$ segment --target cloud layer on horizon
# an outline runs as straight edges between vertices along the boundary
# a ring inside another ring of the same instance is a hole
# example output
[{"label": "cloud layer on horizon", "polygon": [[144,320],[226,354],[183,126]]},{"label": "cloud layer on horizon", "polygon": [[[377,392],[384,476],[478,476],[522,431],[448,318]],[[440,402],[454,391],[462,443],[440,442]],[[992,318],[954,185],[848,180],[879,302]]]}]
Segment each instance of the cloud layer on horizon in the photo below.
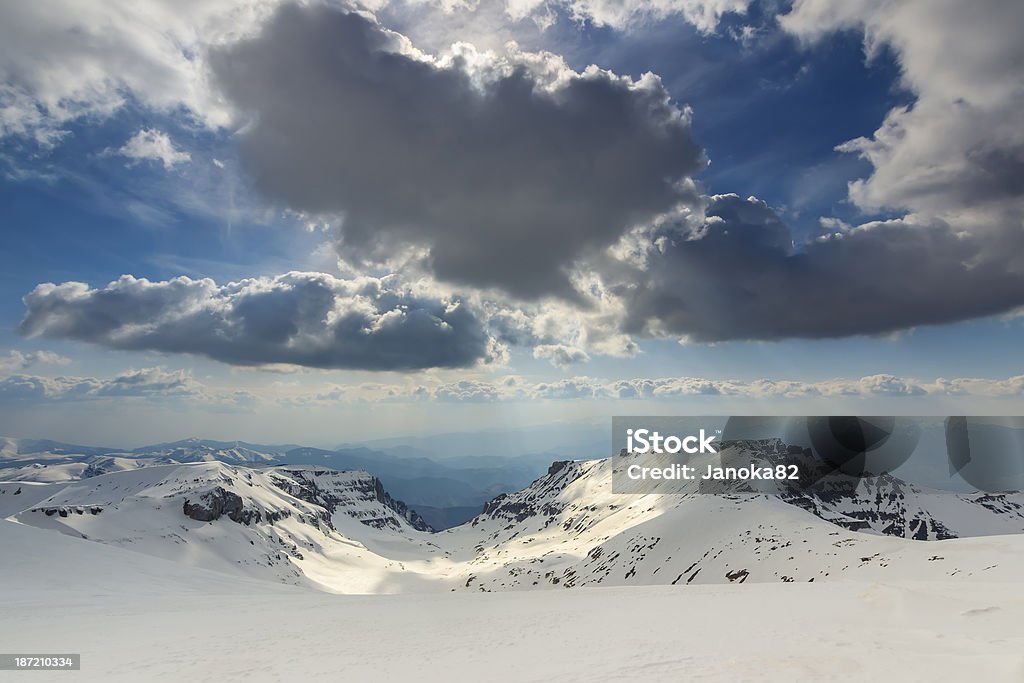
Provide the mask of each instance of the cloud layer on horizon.
[{"label": "cloud layer on horizon", "polygon": [[0,401],[22,406],[34,404],[90,401],[106,399],[143,399],[157,403],[186,400],[208,407],[243,408],[255,405],[258,401],[257,396],[245,391],[218,392],[210,390],[184,370],[170,371],[157,367],[122,372],[111,378],[72,376],[48,376],[16,374],[0,378]]},{"label": "cloud layer on horizon", "polygon": [[24,352],[17,350],[9,350],[6,356],[0,356],[0,375],[9,374],[23,371],[35,365],[43,364],[48,365],[66,365],[70,363],[70,359],[46,350]]},{"label": "cloud layer on horizon", "polygon": [[513,375],[489,379],[467,379],[429,384],[400,384],[366,383],[349,386],[331,385],[315,392],[279,398],[280,404],[293,407],[328,406],[342,402],[415,402],[427,400],[455,403],[483,403],[511,401],[558,400],[586,400],[671,401],[697,397],[745,400],[788,400],[810,398],[902,398],[954,396],[969,396],[991,398],[1012,398],[1024,396],[1024,375],[1002,379],[960,378],[926,380],[881,374],[852,379],[840,378],[818,381],[760,379],[751,381],[689,377],[639,378],[616,380],[579,376],[554,381],[536,381]]},{"label": "cloud layer on horizon", "polygon": [[327,383],[311,391],[288,383],[274,382],[260,389],[232,390],[207,385],[195,379],[189,371],[154,367],[125,371],[108,378],[81,376],[46,376],[17,373],[0,377],[0,401],[25,405],[114,399],[145,400],[156,403],[185,401],[204,407],[256,409],[275,405],[294,408],[329,407],[345,403],[416,403],[427,401],[450,403],[482,403],[548,400],[553,401],[681,401],[694,398],[727,400],[782,401],[825,398],[878,399],[908,399],[928,397],[968,397],[992,399],[1019,399],[1024,397],[1024,374],[1000,379],[967,377],[923,379],[884,374],[813,381],[777,379],[740,380],[691,377],[630,378],[617,380],[577,375],[554,381],[538,381],[515,375],[447,381],[427,377],[425,382],[336,384]]}]

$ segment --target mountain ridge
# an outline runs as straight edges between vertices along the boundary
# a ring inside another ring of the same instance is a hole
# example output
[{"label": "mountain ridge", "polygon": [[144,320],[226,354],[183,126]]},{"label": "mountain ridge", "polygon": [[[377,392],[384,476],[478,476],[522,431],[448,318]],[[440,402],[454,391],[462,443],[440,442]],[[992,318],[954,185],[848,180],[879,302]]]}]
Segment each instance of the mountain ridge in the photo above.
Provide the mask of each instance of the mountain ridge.
[{"label": "mountain ridge", "polygon": [[[691,489],[613,493],[614,459],[556,461],[526,488],[493,497],[470,522],[434,533],[413,508],[395,499],[380,479],[361,471],[343,472],[315,465],[285,465],[255,468],[212,461],[165,465],[109,473],[71,483],[39,484],[0,482],[0,512],[18,522],[210,568],[277,582],[305,585],[332,592],[485,591],[584,586],[815,581],[851,578],[1018,580],[1024,570],[1024,496],[1020,494],[938,494],[883,476],[849,491],[767,493],[754,491],[701,492],[696,481]],[[730,461],[771,461],[780,452],[778,442],[739,442],[728,445]]]}]

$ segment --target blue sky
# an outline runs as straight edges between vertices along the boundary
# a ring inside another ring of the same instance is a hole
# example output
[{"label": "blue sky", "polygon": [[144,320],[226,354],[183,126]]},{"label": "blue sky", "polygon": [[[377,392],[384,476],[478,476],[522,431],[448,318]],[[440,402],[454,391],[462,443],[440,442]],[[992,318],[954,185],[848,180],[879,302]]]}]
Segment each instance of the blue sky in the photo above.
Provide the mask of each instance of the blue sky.
[{"label": "blue sky", "polygon": [[[997,68],[1015,51],[1014,3],[981,2],[975,15],[961,16],[953,3],[929,13],[924,4],[681,0],[660,5],[552,1],[504,6],[387,2],[355,15],[347,4],[267,4],[255,13],[225,1],[176,17],[171,3],[139,2],[123,13],[52,2],[0,10],[9,48],[0,52],[0,215],[4,237],[0,245],[0,434],[136,444],[187,435],[323,443],[415,433],[593,419],[623,413],[1015,413],[1022,408],[1023,184],[1020,75]],[[968,55],[953,68],[934,56],[929,35]]]}]

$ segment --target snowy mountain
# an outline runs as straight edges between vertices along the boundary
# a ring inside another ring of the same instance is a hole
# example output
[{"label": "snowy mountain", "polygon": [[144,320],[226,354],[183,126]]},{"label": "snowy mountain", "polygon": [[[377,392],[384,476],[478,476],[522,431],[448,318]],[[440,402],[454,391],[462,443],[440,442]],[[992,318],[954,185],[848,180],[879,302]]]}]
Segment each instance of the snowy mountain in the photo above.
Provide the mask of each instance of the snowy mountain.
[{"label": "snowy mountain", "polygon": [[127,457],[120,455],[93,455],[55,462],[35,461],[19,466],[10,466],[0,469],[0,481],[70,482],[113,472],[135,469],[162,463],[148,459]]},{"label": "snowy mountain", "polygon": [[483,456],[473,459],[453,459],[450,465],[420,456],[398,456],[361,447],[330,450],[302,447],[291,444],[265,445],[239,441],[221,441],[193,438],[130,449],[101,448],[62,443],[48,440],[0,438],[0,480],[69,482],[116,471],[159,465],[202,462],[216,462],[257,467],[288,465],[313,465],[322,469],[367,471],[385,482],[390,493],[423,511],[424,522],[443,529],[472,518],[486,502],[500,493],[517,490],[530,483],[544,469],[529,462],[506,461]]},{"label": "snowy mountain", "polygon": [[[217,462],[147,467],[97,476],[68,484],[33,485],[9,482],[0,482],[0,511],[14,521],[205,568],[287,583],[311,585],[331,590],[364,591],[361,571],[344,572],[349,567],[373,566],[374,572],[386,572],[391,561],[374,555],[338,529],[362,528],[380,535],[417,535],[429,528],[402,503],[388,497],[377,480],[364,472],[319,472],[297,468],[257,470]],[[308,557],[312,563],[327,562],[344,577],[333,586],[320,586],[302,570]]]},{"label": "snowy mountain", "polygon": [[[392,498],[378,479],[359,471],[341,472],[317,466],[282,466],[256,469],[217,462],[165,465],[123,470],[68,483],[37,484],[0,482],[0,517],[210,569],[279,582],[307,585],[334,592],[479,591],[605,585],[824,581],[842,578],[1019,580],[1024,577],[1024,496],[1020,494],[955,494],[926,491],[888,475],[865,481],[855,489],[802,490],[771,494],[736,489],[717,494],[701,493],[697,481],[642,493],[617,493],[612,490],[614,459],[554,463],[545,475],[523,490],[496,497],[470,523],[435,534],[410,507]],[[735,442],[722,454],[732,462],[772,462],[786,447],[775,441]]]},{"label": "snowy mountain", "polygon": [[0,460],[20,460],[31,459],[27,456],[46,457],[89,456],[102,455],[117,452],[118,449],[70,444],[44,439],[22,439],[7,437],[0,437]]},{"label": "snowy mountain", "polygon": [[287,466],[275,468],[269,472],[275,486],[307,502],[322,506],[331,516],[332,522],[336,524],[352,519],[376,529],[388,529],[401,532],[412,530],[424,532],[432,531],[429,525],[413,510],[402,501],[394,500],[385,490],[380,480],[360,471],[350,471],[342,472],[310,466]]},{"label": "snowy mountain", "polygon": [[85,446],[38,439],[15,439],[0,437],[0,480],[47,481],[74,481],[113,472],[158,465],[198,462],[219,462],[248,465],[270,464],[285,451],[239,442],[220,442],[192,439],[140,448],[133,450]]},{"label": "snowy mountain", "polygon": [[[888,476],[864,482],[863,487],[838,495],[804,492],[788,496],[735,492],[723,494],[698,493],[699,482],[665,483],[666,493],[620,494],[611,491],[612,460],[558,462],[528,489],[496,498],[471,524],[438,535],[458,538],[461,545],[476,543],[464,575],[467,586],[488,590],[550,585],[565,586],[763,581],[817,581],[842,577],[939,578],[962,575],[1011,578],[1021,573],[1019,553],[1024,546],[1024,494],[960,495],[922,491]],[[744,442],[726,457],[768,458],[777,444]],[[944,530],[928,539],[1005,534],[992,543],[979,538],[919,542],[921,528]]]},{"label": "snowy mountain", "polygon": [[295,446],[291,445],[269,446],[238,441],[231,442],[199,439],[195,437],[188,439],[136,448],[132,452],[135,456],[181,463],[190,462],[209,462],[218,461],[233,464],[251,464],[268,463],[278,458]]},{"label": "snowy mountain", "polygon": [[[1020,493],[983,493],[961,494],[927,489],[904,481],[888,473],[875,477],[869,477],[856,481],[846,478],[823,478],[816,484],[777,492],[784,501],[807,510],[816,516],[848,529],[921,540],[941,540],[967,536],[977,536],[1024,532],[1024,496]],[[792,462],[788,446],[777,439],[735,442],[721,453],[722,460],[732,466],[774,466]],[[732,492],[755,491],[750,486],[730,486]]]}]

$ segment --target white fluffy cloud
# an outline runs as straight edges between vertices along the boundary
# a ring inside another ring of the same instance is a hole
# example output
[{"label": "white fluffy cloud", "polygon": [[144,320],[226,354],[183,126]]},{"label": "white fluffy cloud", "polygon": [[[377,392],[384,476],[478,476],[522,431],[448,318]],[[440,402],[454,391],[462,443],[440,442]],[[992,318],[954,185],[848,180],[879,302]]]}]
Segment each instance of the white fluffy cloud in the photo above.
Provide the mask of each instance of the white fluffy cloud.
[{"label": "white fluffy cloud", "polygon": [[819,41],[835,31],[854,29],[863,32],[866,54],[870,59],[889,47],[900,64],[903,85],[917,97],[912,105],[893,109],[872,136],[852,140],[839,149],[863,155],[875,167],[871,177],[852,183],[849,196],[865,209],[891,208],[966,218],[964,229],[973,229],[972,221],[981,219],[1006,220],[1001,210],[1011,209],[1019,229],[1024,188],[1024,78],[1020,77],[1024,54],[1019,28],[1024,24],[1024,4],[1016,0],[984,0],[976,3],[957,0],[797,0],[791,11],[780,19],[784,28],[806,41]]},{"label": "white fluffy cloud", "polygon": [[287,405],[330,405],[339,401],[398,402],[433,400],[451,402],[489,402],[526,400],[670,400],[691,397],[719,397],[760,400],[851,397],[862,398],[944,396],[972,396],[998,399],[1024,396],[1024,375],[1000,379],[965,378],[924,380],[881,374],[852,379],[839,378],[821,381],[776,380],[762,379],[749,381],[687,377],[645,378],[610,380],[581,376],[546,382],[535,382],[513,375],[488,380],[468,379],[430,384],[369,384],[347,387],[342,391],[335,387],[312,394],[282,399]]},{"label": "white fluffy cloud", "polygon": [[41,351],[23,352],[16,350],[9,350],[6,356],[0,356],[0,375],[9,374],[23,371],[37,364],[54,365],[66,365],[70,363],[70,359],[45,350]]},{"label": "white fluffy cloud", "polygon": [[204,398],[209,397],[202,385],[192,378],[191,374],[183,370],[168,371],[158,367],[124,372],[110,379],[67,376],[50,377],[19,374],[0,379],[0,400],[33,402],[48,401],[70,401],[109,398],[151,398],[156,399],[179,398]]},{"label": "white fluffy cloud", "polygon": [[192,157],[189,153],[178,149],[168,134],[162,131],[151,129],[140,129],[121,147],[117,150],[118,154],[134,161],[155,161],[161,163],[165,169],[170,169],[179,164],[188,162]]},{"label": "white fluffy cloud", "polygon": [[590,360],[589,356],[584,350],[563,344],[542,344],[533,348],[533,358],[546,359],[553,365],[560,368],[566,368],[574,364],[586,362]]},{"label": "white fluffy cloud", "polygon": [[160,113],[184,110],[203,125],[216,126],[229,122],[230,113],[209,85],[204,57],[209,47],[238,39],[257,27],[278,2],[274,0],[169,1],[163,0],[83,3],[72,0],[48,0],[44,2],[6,2],[0,12],[0,122],[0,137],[11,135],[31,137],[45,146],[57,143],[69,121],[85,116],[106,117],[131,100]]},{"label": "white fluffy cloud", "polygon": [[530,18],[542,25],[549,21],[554,10],[559,9],[578,21],[588,21],[597,25],[623,29],[647,22],[678,18],[686,21],[705,33],[712,32],[726,13],[745,14],[750,0],[506,0],[505,11],[513,19]]},{"label": "white fluffy cloud", "polygon": [[[145,0],[84,3],[73,0],[48,0],[44,2],[9,2],[0,10],[0,135],[29,137],[45,147],[59,143],[69,122],[86,116],[107,117],[133,101],[160,113],[184,110],[202,125],[214,127],[228,124],[233,113],[210,83],[206,59],[209,47],[229,44],[253,33],[284,0]],[[748,0],[656,0],[652,2],[608,0],[508,0],[506,5],[497,4],[505,18],[542,18],[557,7],[575,17],[621,28],[638,20],[679,16],[706,31],[712,29],[724,12],[743,10]],[[484,13],[491,3],[457,0],[355,0],[341,4],[402,13],[424,7],[436,8],[442,15],[457,12]],[[449,42],[461,38],[451,32]]]}]

